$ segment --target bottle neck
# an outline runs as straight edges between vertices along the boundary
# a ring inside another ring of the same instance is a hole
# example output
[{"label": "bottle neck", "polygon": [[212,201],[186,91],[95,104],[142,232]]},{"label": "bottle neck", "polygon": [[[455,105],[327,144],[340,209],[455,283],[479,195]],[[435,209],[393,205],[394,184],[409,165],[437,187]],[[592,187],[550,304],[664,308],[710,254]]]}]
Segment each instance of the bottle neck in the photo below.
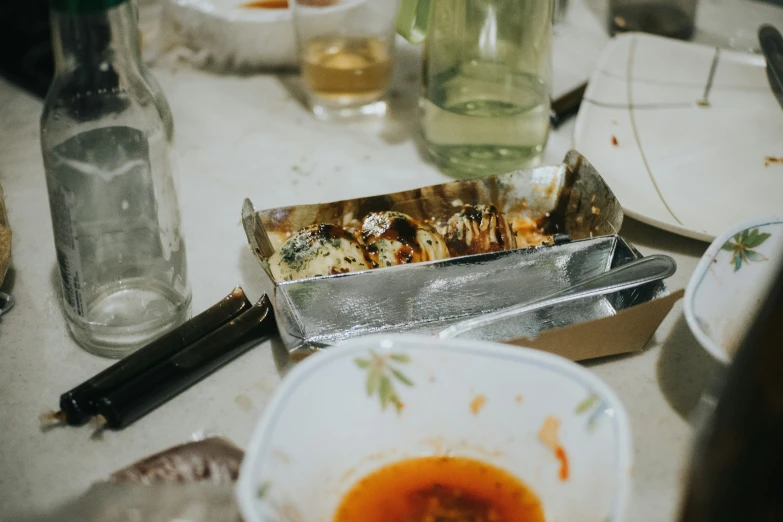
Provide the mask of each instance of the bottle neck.
[{"label": "bottle neck", "polygon": [[137,24],[137,13],[131,1],[122,1],[110,8],[83,11],[53,8],[51,15],[52,36],[56,74],[61,75],[80,68],[105,72],[109,70],[119,73],[124,70],[141,68],[141,54]]}]

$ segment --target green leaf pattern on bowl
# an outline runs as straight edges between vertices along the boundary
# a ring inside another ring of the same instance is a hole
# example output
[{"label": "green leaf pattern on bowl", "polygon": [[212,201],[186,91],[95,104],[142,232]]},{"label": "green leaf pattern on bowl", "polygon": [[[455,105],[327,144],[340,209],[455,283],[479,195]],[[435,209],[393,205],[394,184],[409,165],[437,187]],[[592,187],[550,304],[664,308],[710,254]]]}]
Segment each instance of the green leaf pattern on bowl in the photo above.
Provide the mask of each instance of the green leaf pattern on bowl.
[{"label": "green leaf pattern on bowl", "polygon": [[575,407],[575,414],[580,415],[591,412],[587,420],[587,429],[592,432],[600,418],[607,409],[607,405],[597,393],[591,393]]},{"label": "green leaf pattern on bowl", "polygon": [[366,390],[368,396],[378,395],[382,411],[390,404],[394,406],[399,415],[404,406],[395,388],[395,381],[409,387],[414,386],[413,382],[395,365],[410,364],[410,356],[403,354],[393,354],[380,355],[373,351],[369,351],[370,358],[355,358],[354,362],[361,369],[367,371]]},{"label": "green leaf pattern on bowl", "polygon": [[733,253],[729,262],[734,266],[734,272],[739,271],[744,263],[767,261],[766,257],[755,250],[754,249],[763,244],[772,235],[768,233],[760,233],[758,228],[748,230],[744,230],[733,237],[733,243],[730,239],[720,249]]}]

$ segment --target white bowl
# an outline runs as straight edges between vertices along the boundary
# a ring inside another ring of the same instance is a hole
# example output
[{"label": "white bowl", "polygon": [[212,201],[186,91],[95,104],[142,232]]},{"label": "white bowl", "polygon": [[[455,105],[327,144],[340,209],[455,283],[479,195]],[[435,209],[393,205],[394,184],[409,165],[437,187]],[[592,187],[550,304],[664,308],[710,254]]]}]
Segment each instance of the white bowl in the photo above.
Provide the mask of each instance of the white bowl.
[{"label": "white bowl", "polygon": [[[730,362],[768,291],[783,262],[783,217],[770,217],[751,220],[735,225],[717,237],[704,254],[686,288],[684,309],[687,322],[694,335],[707,351],[720,361],[726,363]],[[746,246],[745,256],[739,255],[740,249],[738,245]]]},{"label": "white bowl", "polygon": [[[219,70],[240,71],[297,67],[297,46],[291,9],[262,9],[241,7],[251,0],[166,0],[164,13],[167,24],[176,36],[170,36],[170,44],[190,50],[188,58],[195,65]],[[342,0],[333,6],[313,8],[313,12],[317,13],[327,24],[332,23],[337,29],[341,20],[339,14],[355,7],[366,0]]]},{"label": "white bowl", "polygon": [[190,50],[189,60],[196,65],[221,70],[244,71],[266,68],[293,67],[297,62],[296,45],[291,13],[289,9],[252,9],[242,8],[243,0],[166,0],[164,7],[165,19],[172,34],[166,36],[178,47]]},{"label": "white bowl", "polygon": [[[610,388],[589,371],[561,357],[534,350],[493,343],[455,340],[439,341],[426,337],[403,335],[382,335],[355,339],[312,356],[296,367],[286,378],[266,410],[249,443],[238,484],[238,499],[245,522],[289,521],[294,522],[329,522],[344,494],[363,476],[388,463],[411,457],[448,454],[476,458],[509,471],[533,490],[541,501],[548,522],[613,522],[623,520],[631,486],[632,439],[625,409]],[[561,466],[552,448],[539,441],[539,432],[548,418],[559,420],[559,440],[569,459],[569,478],[561,480]],[[403,407],[398,411],[391,396],[385,409],[378,394],[367,395],[367,378],[371,369],[382,369]],[[483,407],[477,408],[476,398],[484,398]],[[391,373],[391,367],[402,374],[401,378]]]}]

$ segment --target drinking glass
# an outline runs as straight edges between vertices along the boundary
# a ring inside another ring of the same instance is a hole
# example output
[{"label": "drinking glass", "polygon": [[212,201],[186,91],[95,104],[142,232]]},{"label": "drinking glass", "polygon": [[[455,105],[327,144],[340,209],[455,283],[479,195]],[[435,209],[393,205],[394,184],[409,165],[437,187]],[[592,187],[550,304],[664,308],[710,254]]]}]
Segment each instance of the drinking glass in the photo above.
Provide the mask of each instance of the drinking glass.
[{"label": "drinking glass", "polygon": [[340,119],[367,116],[382,116],[387,110],[386,97],[392,73],[395,38],[395,23],[398,6],[398,0],[293,0],[292,4],[303,82],[310,106],[314,114],[321,119]]},{"label": "drinking glass", "polygon": [[694,32],[697,0],[609,0],[609,30],[612,35],[624,32],[637,31],[686,40],[690,39]]},{"label": "drinking glass", "polygon": [[420,103],[423,140],[430,156],[441,169],[456,178],[486,176],[538,165],[548,138],[552,61],[551,51],[553,0],[420,0],[411,7],[424,17],[407,16],[406,19],[417,19],[414,33],[424,35],[424,60],[423,91]]}]

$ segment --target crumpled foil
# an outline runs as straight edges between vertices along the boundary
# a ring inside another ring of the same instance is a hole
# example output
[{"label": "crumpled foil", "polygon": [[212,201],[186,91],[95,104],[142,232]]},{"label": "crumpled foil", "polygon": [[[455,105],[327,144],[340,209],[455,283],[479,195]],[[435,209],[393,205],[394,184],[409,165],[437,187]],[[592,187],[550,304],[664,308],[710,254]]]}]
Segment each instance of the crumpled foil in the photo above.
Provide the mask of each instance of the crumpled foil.
[{"label": "crumpled foil", "polygon": [[[354,220],[360,220],[370,212],[395,211],[406,213],[416,220],[445,223],[464,204],[491,204],[511,218],[520,217],[535,220],[547,218],[563,225],[559,232],[569,234],[572,239],[580,239],[617,234],[622,224],[623,214],[621,206],[610,189],[589,162],[576,151],[570,151],[561,165],[541,167],[473,180],[457,181],[395,193],[319,204],[293,206],[257,211],[255,218],[274,250],[278,249],[289,235],[311,224],[325,223],[343,226]],[[264,240],[253,229],[248,230],[245,222],[249,244]],[[262,249],[256,251],[263,265],[266,258]],[[264,265],[270,280],[272,275]]]},{"label": "crumpled foil", "polygon": [[139,461],[113,474],[108,481],[95,484],[83,495],[46,514],[23,515],[8,519],[18,522],[57,522],[68,521],[91,522],[242,522],[234,492],[234,484],[244,452],[229,442],[220,438],[209,438],[174,447]]},{"label": "crumpled foil", "polygon": [[104,483],[93,486],[87,493],[75,500],[59,507],[53,512],[45,515],[21,516],[12,519],[17,522],[61,522],[65,521],[92,522],[242,522],[232,486],[199,483],[178,485],[164,484],[153,487],[137,484],[124,484]]},{"label": "crumpled foil", "polygon": [[242,450],[227,440],[216,437],[211,437],[205,439],[176,446],[150,456],[112,474],[109,481],[116,483],[139,483],[144,484],[210,482],[218,485],[233,484],[238,478],[240,465],[244,455]]}]

